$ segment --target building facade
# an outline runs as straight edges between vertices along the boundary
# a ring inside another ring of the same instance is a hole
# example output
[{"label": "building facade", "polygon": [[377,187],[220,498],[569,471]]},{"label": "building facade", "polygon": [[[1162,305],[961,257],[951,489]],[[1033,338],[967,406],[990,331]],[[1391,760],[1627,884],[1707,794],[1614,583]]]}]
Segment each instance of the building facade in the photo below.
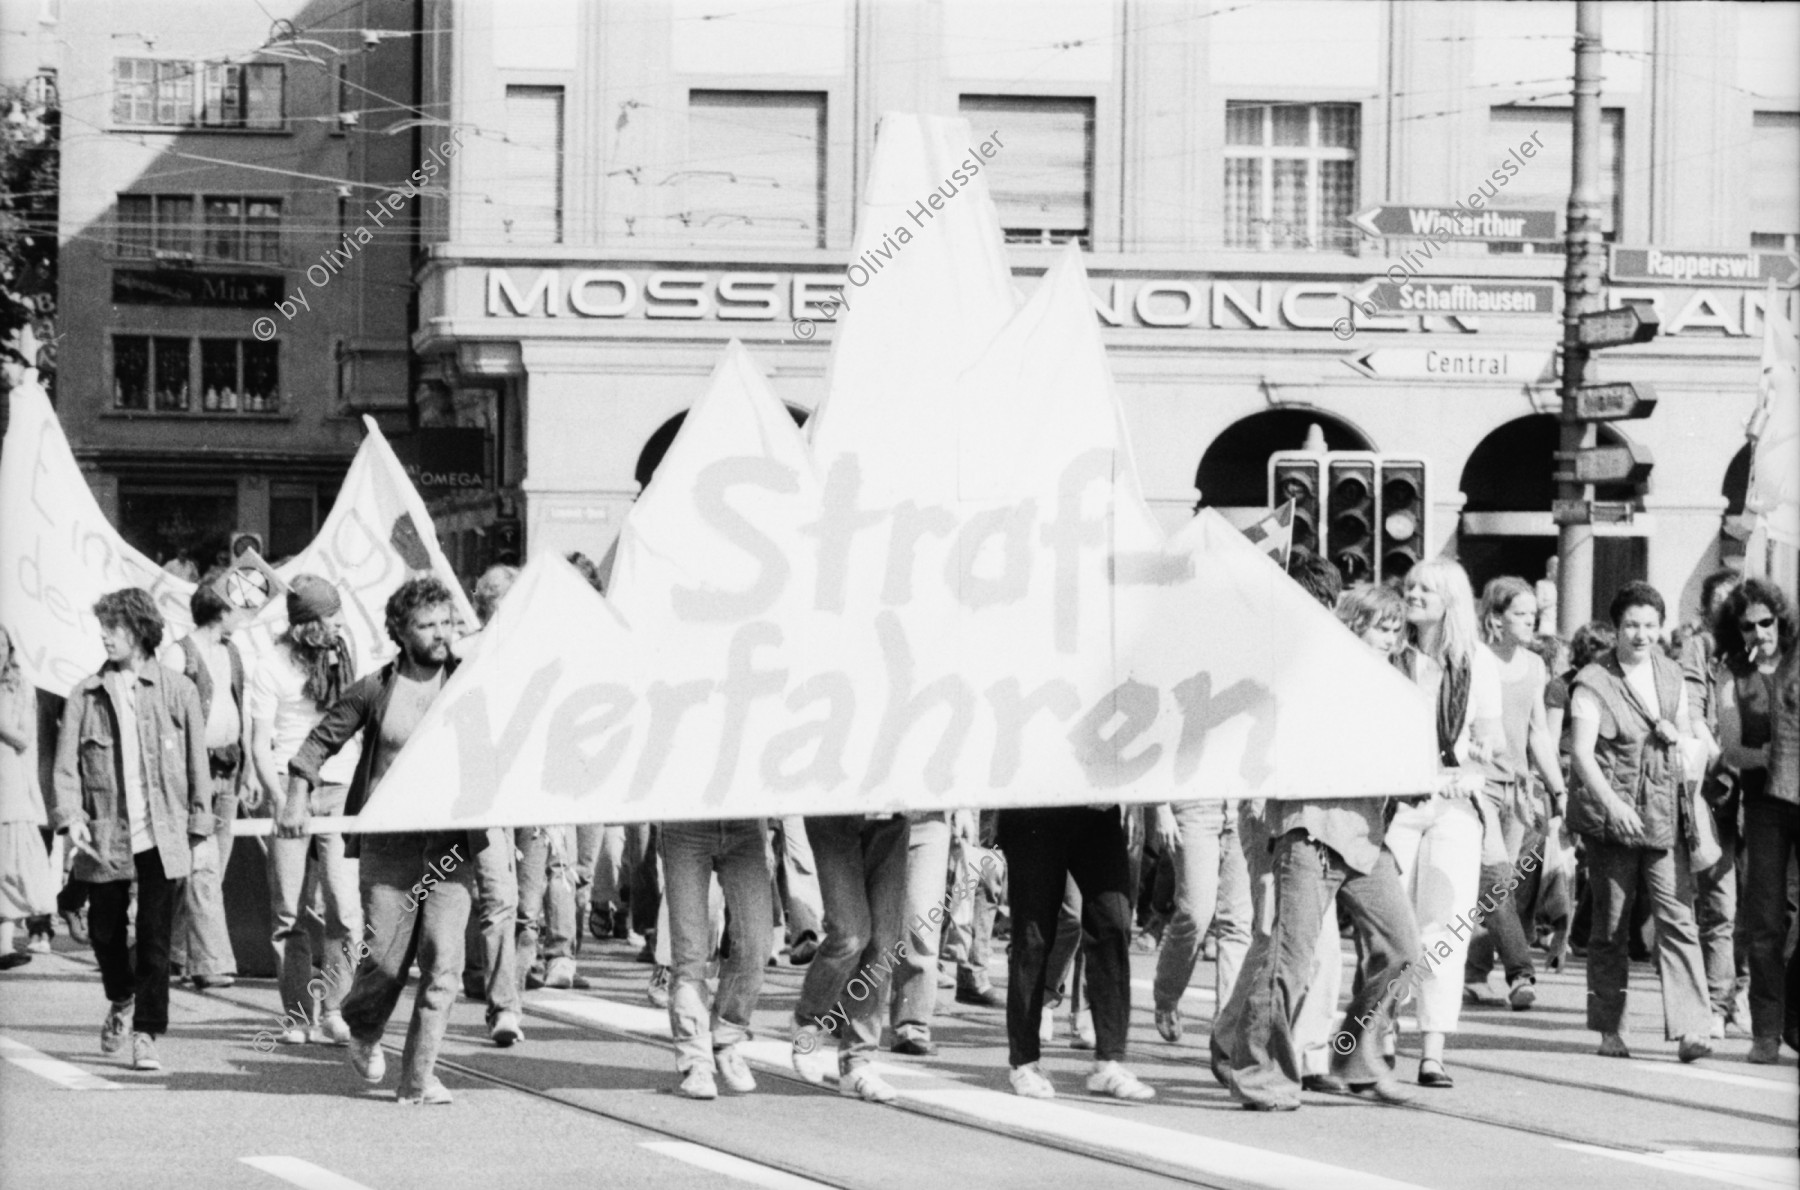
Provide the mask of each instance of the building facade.
[{"label": "building facade", "polygon": [[363,436],[361,414],[374,414],[390,432],[410,426],[409,354],[416,213],[394,212],[366,242],[355,235],[366,211],[407,177],[417,152],[415,126],[414,6],[401,0],[198,6],[163,0],[44,3],[36,14],[38,67],[56,72],[63,110],[57,412],[102,506],[128,541],[158,561],[205,570],[241,532],[254,534],[271,559],[294,553],[311,541]]},{"label": "building facade", "polygon": [[[1028,286],[1061,242],[1080,241],[1148,499],[1173,526],[1200,501],[1248,518],[1268,504],[1267,458],[1321,430],[1328,445],[1425,459],[1427,551],[1457,554],[1480,582],[1500,572],[1538,578],[1554,550],[1555,348],[1560,336],[1560,223],[1569,185],[1573,5],[1549,3],[996,3],[700,3],[432,0],[424,5],[422,103],[466,134],[449,202],[428,208],[417,327],[422,422],[482,432],[493,486],[440,504],[443,529],[472,569],[521,530],[531,549],[601,551],[730,337],[743,339],[789,405],[806,411],[822,398],[831,329],[818,303],[843,281],[880,112],[962,113],[1005,143],[988,176],[1020,279]],[[1603,426],[1600,438],[1654,452],[1649,483],[1600,492],[1638,507],[1628,521],[1598,526],[1597,591],[1641,575],[1691,609],[1702,577],[1741,550],[1745,421],[1756,400],[1766,288],[1795,317],[1795,237],[1800,228],[1800,83],[1790,65],[1800,26],[1796,5],[1606,4],[1602,174],[1610,257],[1607,303],[1652,302],[1663,325],[1655,342],[1605,353],[1598,379],[1652,382],[1662,401],[1652,418]]]}]

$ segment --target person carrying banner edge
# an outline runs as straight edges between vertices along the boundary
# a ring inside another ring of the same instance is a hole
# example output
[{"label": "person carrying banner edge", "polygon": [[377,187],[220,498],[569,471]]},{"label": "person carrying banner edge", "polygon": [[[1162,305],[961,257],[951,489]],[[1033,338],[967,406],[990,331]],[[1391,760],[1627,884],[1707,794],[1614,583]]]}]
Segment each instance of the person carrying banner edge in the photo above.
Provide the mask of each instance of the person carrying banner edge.
[{"label": "person carrying banner edge", "polygon": [[[415,955],[422,974],[403,1054],[397,1101],[403,1104],[449,1104],[453,1096],[434,1075],[435,1062],[454,1001],[463,960],[464,933],[475,896],[477,856],[489,845],[487,831],[420,831],[347,836],[346,852],[358,855],[366,948],[341,1012],[351,1031],[350,1062],[362,1080],[375,1085],[386,1075],[381,1035],[404,989]],[[320,782],[319,767],[353,738],[361,737],[362,753],[345,804],[346,815],[358,813],[459,663],[450,650],[453,614],[451,593],[437,577],[421,576],[404,582],[386,602],[386,629],[401,651],[397,659],[351,686],[313,730],[289,765],[289,792],[276,831],[285,838],[306,834],[309,791]]]}]

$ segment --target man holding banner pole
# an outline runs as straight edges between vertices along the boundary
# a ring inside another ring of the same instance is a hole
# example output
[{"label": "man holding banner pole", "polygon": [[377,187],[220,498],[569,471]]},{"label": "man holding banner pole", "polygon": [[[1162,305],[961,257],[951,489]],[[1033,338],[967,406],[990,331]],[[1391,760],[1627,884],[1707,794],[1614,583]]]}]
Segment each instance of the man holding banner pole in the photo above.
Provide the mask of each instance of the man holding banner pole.
[{"label": "man holding banner pole", "polygon": [[[402,994],[415,956],[422,973],[405,1045],[398,1101],[405,1104],[449,1104],[453,1096],[434,1076],[435,1061],[455,998],[463,960],[464,933],[476,892],[476,855],[488,845],[488,831],[452,831],[348,835],[346,852],[358,854],[365,939],[358,947],[360,963],[341,1012],[351,1031],[350,1057],[353,1068],[367,1083],[379,1083],[386,1074],[381,1035]],[[453,596],[439,579],[427,576],[409,579],[386,601],[386,629],[401,653],[395,660],[351,686],[315,727],[290,764],[289,792],[275,829],[284,838],[306,833],[309,794],[325,761],[354,738],[361,738],[361,754],[344,810],[348,816],[358,813],[459,663],[451,653]]]}]

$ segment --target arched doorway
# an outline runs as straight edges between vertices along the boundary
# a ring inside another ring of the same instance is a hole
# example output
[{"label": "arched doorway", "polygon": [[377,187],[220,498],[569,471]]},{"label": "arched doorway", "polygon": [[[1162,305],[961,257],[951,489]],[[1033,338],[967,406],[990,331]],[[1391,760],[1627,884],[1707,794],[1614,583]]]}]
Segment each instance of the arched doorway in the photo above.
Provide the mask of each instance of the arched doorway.
[{"label": "arched doorway", "polygon": [[1275,451],[1303,449],[1312,425],[1320,426],[1327,450],[1376,450],[1371,440],[1354,425],[1330,413],[1308,407],[1284,406],[1244,417],[1227,428],[1205,449],[1194,480],[1200,496],[1196,507],[1265,509],[1269,506],[1268,459]]},{"label": "arched doorway", "polygon": [[[646,442],[640,453],[634,475],[642,490],[649,482],[678,433],[689,411],[684,410],[670,418],[657,429]],[[807,410],[788,404],[786,408],[797,426],[804,427],[810,415]]]},{"label": "arched doorway", "polygon": [[[1555,414],[1537,414],[1513,420],[1487,434],[1468,458],[1459,481],[1465,501],[1456,552],[1478,594],[1487,581],[1502,575],[1516,575],[1532,582],[1544,576],[1557,547],[1557,529],[1550,515],[1557,488],[1553,475],[1559,469],[1553,454],[1560,449],[1560,425]],[[1596,537],[1593,617],[1601,615],[1618,585],[1647,575],[1647,541],[1640,535],[1610,533]],[[1596,501],[1632,502],[1643,494],[1639,487],[1627,484],[1595,485]],[[1626,444],[1626,437],[1610,424],[1598,425],[1598,442],[1601,446]]]}]

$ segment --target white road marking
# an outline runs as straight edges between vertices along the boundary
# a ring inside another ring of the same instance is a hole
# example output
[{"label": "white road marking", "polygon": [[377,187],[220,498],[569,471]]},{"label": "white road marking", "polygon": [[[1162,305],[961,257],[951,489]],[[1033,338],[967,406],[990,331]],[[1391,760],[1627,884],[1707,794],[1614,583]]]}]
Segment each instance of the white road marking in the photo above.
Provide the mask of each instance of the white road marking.
[{"label": "white road marking", "polygon": [[829,1190],[828,1185],[693,1143],[680,1141],[640,1141],[642,1148],[751,1184],[778,1190]]},{"label": "white road marking", "polygon": [[974,1089],[926,1091],[900,1090],[900,1099],[936,1108],[934,1114],[965,1121],[972,1116],[997,1127],[1001,1132],[1025,1139],[1052,1137],[1066,1144],[1069,1139],[1104,1136],[1104,1140],[1083,1140],[1081,1147],[1103,1160],[1122,1152],[1172,1168],[1178,1168],[1233,1182],[1278,1190],[1314,1190],[1325,1185],[1335,1190],[1419,1190],[1417,1185],[1340,1166],[1127,1119],[1117,1114],[1101,1115],[1057,1103]]},{"label": "white road marking", "polygon": [[275,1156],[241,1157],[239,1161],[307,1190],[370,1190],[366,1186],[296,1157],[279,1155]]},{"label": "white road marking", "polygon": [[1680,1174],[1703,1177],[1752,1190],[1791,1190],[1800,1180],[1800,1158],[1791,1158],[1685,1150],[1672,1150],[1657,1154],[1642,1154],[1574,1143],[1559,1143],[1558,1147],[1567,1150],[1606,1157]]},{"label": "white road marking", "polygon": [[[1113,1113],[1102,1114],[985,1089],[960,1088],[924,1089],[908,1085],[910,1078],[896,1078],[899,1101],[938,1117],[964,1121],[973,1116],[1004,1134],[1028,1140],[1050,1140],[1067,1149],[1074,1138],[1101,1138],[1078,1140],[1076,1149],[1105,1161],[1147,1157],[1159,1166],[1187,1170],[1273,1190],[1313,1190],[1322,1185],[1338,1190],[1421,1190],[1413,1184],[1334,1165],[1130,1120]],[[660,1011],[612,1002],[598,997],[563,997],[533,1000],[533,1010],[640,1035],[666,1037],[668,1016]],[[746,1042],[739,1048],[750,1063],[792,1077],[789,1043],[767,1040]],[[874,1068],[885,1077],[920,1073],[919,1068],[879,1062]],[[835,1041],[827,1038],[825,1044],[835,1056]]]},{"label": "white road marking", "polygon": [[10,1038],[0,1037],[0,1053],[13,1065],[72,1091],[113,1091],[147,1089],[162,1089],[163,1084],[143,1083],[129,1085],[111,1082],[71,1064],[49,1056]]},{"label": "white road marking", "polygon": [[[1632,1060],[1606,1059],[1609,1070],[1615,1067],[1651,1074],[1742,1087],[1800,1100],[1800,1086],[1787,1080],[1718,1070],[1709,1065],[1687,1064],[1665,1059],[1640,1057]],[[1466,1017],[1459,1021],[1458,1031],[1496,1037],[1518,1039],[1541,1036],[1541,1032],[1478,1021],[1470,1021]],[[1415,1034],[1419,1031],[1416,1017],[1407,1017],[1401,1022],[1404,1032]],[[1567,1032],[1587,1032],[1582,1026],[1570,1024]],[[1719,1057],[1701,1062],[1739,1061],[1731,1057]],[[1621,1089],[1610,1083],[1598,1089]]]}]

